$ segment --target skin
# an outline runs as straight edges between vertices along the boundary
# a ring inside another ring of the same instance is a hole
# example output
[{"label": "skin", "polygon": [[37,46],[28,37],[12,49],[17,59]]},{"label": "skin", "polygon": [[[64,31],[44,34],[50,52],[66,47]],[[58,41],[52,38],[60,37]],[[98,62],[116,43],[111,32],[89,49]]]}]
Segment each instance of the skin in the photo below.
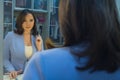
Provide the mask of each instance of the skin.
[{"label": "skin", "polygon": [[34,25],[34,19],[32,15],[33,14],[27,14],[25,18],[25,20],[22,25],[22,27],[24,30],[24,34],[29,34],[30,36],[30,33]]},{"label": "skin", "polygon": [[[29,42],[30,47],[32,45],[30,35],[32,34],[30,34],[32,29],[34,25],[34,19],[32,15],[33,14],[27,14],[25,18],[25,21],[23,22],[22,27],[24,30],[23,34],[24,38],[24,42],[25,41]],[[42,39],[39,34],[37,37],[36,35],[36,46],[39,52],[40,50],[41,52],[42,41]],[[9,73],[9,77],[12,79],[16,78],[16,77],[24,71],[20,70],[17,70],[19,71],[12,71]]]}]

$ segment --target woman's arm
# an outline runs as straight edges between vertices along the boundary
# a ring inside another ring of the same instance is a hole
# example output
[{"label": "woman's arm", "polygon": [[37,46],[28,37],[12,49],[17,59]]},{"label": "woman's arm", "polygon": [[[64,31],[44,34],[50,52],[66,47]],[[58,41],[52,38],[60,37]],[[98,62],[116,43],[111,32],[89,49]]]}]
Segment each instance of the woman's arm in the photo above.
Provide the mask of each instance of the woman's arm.
[{"label": "woman's arm", "polygon": [[10,49],[10,45],[12,38],[11,40],[11,36],[12,36],[10,32],[6,35],[6,36],[4,40],[4,48],[3,59],[3,63],[5,71],[6,72],[10,72],[15,70],[13,66],[10,61],[11,55],[10,57],[11,54]]}]

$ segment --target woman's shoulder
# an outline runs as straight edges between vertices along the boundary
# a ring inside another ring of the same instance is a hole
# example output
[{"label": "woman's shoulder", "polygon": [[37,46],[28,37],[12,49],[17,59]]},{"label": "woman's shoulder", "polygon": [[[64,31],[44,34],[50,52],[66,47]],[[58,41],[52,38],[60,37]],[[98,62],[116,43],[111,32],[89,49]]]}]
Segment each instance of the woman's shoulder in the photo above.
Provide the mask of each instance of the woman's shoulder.
[{"label": "woman's shoulder", "polygon": [[5,37],[5,39],[13,39],[19,36],[18,34],[14,33],[14,31],[10,31],[10,33],[9,31]]},{"label": "woman's shoulder", "polygon": [[12,36],[16,34],[16,33],[13,32],[15,31],[12,31],[8,32],[6,36]]},{"label": "woman's shoulder", "polygon": [[56,48],[45,50],[42,52],[40,52],[44,54],[42,55],[47,55],[51,54],[52,55],[56,55],[60,54],[67,53],[69,52],[69,48],[67,47],[64,47],[60,48]]},{"label": "woman's shoulder", "polygon": [[[70,54],[68,53],[70,53],[68,48],[64,47],[62,48],[56,48],[52,49],[44,50],[40,52],[35,52],[37,53],[33,56],[36,57],[41,58],[39,57],[51,58],[65,56]],[[36,59],[38,58],[34,58]]]},{"label": "woman's shoulder", "polygon": [[11,31],[7,33],[5,37],[6,38],[11,38],[13,36],[14,32],[12,31]]},{"label": "woman's shoulder", "polygon": [[[71,50],[75,52],[75,53],[78,52],[82,52],[86,50],[88,48],[89,44],[87,41],[86,43],[84,43],[77,45],[65,47],[57,48],[48,49],[40,52],[38,52],[38,55],[36,53],[37,57],[39,55],[39,56],[43,55],[44,56],[50,56],[51,57],[56,56],[56,57],[67,56],[65,57],[71,56]],[[59,55],[60,56],[58,56],[58,55]]]}]

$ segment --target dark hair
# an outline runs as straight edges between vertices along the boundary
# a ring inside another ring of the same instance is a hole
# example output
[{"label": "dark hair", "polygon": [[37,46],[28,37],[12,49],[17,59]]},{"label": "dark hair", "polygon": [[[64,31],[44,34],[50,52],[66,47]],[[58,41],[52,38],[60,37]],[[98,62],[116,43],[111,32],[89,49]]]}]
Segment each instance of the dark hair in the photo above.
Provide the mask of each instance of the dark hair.
[{"label": "dark hair", "polygon": [[89,44],[85,50],[83,51],[78,50],[78,52],[72,48],[71,49],[71,53],[79,57],[80,58],[84,56],[89,56],[89,60],[85,66],[81,67],[75,67],[79,70],[84,70],[92,68],[92,72],[99,70],[104,70],[108,72],[113,72],[120,68],[120,24],[118,20],[118,14],[116,5],[115,0],[61,0],[60,3],[59,8],[59,18],[61,31],[63,35],[64,39],[64,46],[71,46],[79,44],[85,43]]},{"label": "dark hair", "polygon": [[22,11],[21,12],[18,16],[17,18],[15,27],[14,32],[17,34],[22,35],[24,31],[24,28],[23,30],[22,25],[25,20],[26,15],[28,14],[32,14],[34,19],[34,24],[33,28],[31,32],[31,34],[35,36],[36,35],[38,34],[36,24],[36,20],[35,16],[31,10],[25,9]]}]

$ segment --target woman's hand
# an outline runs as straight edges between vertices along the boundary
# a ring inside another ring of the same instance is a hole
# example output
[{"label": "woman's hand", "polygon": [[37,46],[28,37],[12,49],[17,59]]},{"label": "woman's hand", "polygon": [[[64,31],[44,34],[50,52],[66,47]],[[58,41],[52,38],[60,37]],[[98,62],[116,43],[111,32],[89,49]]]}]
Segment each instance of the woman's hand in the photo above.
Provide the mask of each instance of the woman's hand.
[{"label": "woman's hand", "polygon": [[11,71],[9,74],[10,79],[15,79],[18,75],[22,73],[22,70],[18,70],[20,71]]},{"label": "woman's hand", "polygon": [[39,35],[37,36],[36,37],[36,46],[39,52],[40,51],[42,50],[42,39],[40,35]]}]

